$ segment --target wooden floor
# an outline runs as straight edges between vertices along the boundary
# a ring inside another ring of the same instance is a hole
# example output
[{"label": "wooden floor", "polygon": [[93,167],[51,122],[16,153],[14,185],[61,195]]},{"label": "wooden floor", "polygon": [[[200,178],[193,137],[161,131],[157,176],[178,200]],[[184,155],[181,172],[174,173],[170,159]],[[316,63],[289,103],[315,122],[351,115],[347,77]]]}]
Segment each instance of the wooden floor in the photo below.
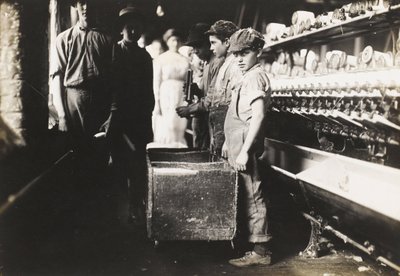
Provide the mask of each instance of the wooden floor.
[{"label": "wooden floor", "polygon": [[273,255],[273,264],[267,267],[235,268],[228,264],[229,258],[238,256],[242,248],[237,242],[235,250],[229,241],[212,242],[202,241],[161,241],[156,248],[152,240],[147,239],[144,228],[128,222],[116,220],[112,211],[114,191],[107,185],[99,185],[90,195],[93,199],[82,204],[82,197],[72,195],[82,187],[69,174],[58,177],[58,181],[37,189],[32,197],[2,220],[0,230],[1,237],[0,250],[0,275],[215,275],[302,275],[307,276],[318,275],[322,276],[343,275],[399,275],[394,271],[378,264],[360,252],[335,239],[329,239],[333,247],[326,255],[317,259],[303,259],[297,255],[307,245],[309,225],[299,216],[286,217],[284,212],[277,215],[278,209],[270,208],[270,214],[272,218],[270,223],[274,238],[272,245]]}]

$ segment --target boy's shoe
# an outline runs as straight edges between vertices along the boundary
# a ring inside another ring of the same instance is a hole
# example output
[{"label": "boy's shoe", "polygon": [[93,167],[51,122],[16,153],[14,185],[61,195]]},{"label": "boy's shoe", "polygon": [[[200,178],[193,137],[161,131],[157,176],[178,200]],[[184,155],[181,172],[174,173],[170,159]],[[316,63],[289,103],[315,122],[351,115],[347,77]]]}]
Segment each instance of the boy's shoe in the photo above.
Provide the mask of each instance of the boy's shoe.
[{"label": "boy's shoe", "polygon": [[272,264],[271,263],[271,256],[272,255],[268,254],[264,256],[260,255],[253,251],[248,251],[250,252],[246,252],[244,256],[240,258],[234,259],[229,260],[229,263],[237,267],[260,266],[264,266]]}]

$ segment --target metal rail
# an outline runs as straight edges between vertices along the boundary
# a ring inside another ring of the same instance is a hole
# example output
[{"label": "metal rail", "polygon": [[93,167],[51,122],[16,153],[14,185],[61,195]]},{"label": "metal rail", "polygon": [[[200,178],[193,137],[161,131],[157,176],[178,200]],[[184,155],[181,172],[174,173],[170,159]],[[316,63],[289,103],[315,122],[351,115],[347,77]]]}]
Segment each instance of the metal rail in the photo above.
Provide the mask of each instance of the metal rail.
[{"label": "metal rail", "polygon": [[343,243],[348,243],[359,249],[365,253],[375,258],[375,260],[385,264],[386,265],[400,272],[400,266],[381,256],[375,256],[375,255],[372,250],[362,245],[345,235],[344,234],[328,225],[323,225],[316,219],[310,215],[303,212],[302,215],[308,220],[318,225],[323,230],[329,231],[337,237],[343,240],[345,242]]},{"label": "metal rail", "polygon": [[46,170],[38,176],[31,181],[20,190],[17,193],[9,195],[7,201],[0,206],[0,218],[14,205],[19,201],[33,188],[44,179],[55,169],[74,152],[71,150],[63,155]]}]

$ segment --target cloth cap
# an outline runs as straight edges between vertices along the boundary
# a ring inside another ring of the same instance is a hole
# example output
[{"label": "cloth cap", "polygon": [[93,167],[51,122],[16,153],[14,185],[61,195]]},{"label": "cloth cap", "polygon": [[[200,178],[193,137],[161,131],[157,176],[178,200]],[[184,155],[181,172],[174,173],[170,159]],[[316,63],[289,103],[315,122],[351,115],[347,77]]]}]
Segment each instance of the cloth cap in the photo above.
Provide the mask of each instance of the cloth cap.
[{"label": "cloth cap", "polygon": [[180,38],[181,36],[181,35],[176,29],[170,28],[172,29],[169,29],[164,33],[163,38],[164,42],[167,42],[170,37],[175,36]]},{"label": "cloth cap", "polygon": [[206,33],[208,35],[213,35],[224,38],[228,38],[235,32],[239,29],[234,23],[230,21],[220,20],[216,22],[215,22]]},{"label": "cloth cap", "polygon": [[69,2],[71,6],[75,6],[78,0],[70,0]]},{"label": "cloth cap", "polygon": [[251,28],[247,28],[245,29],[241,29],[233,34],[230,39],[230,46],[229,51],[232,52],[238,52],[242,51],[246,49],[262,49],[265,43],[265,42],[262,35],[257,31]]},{"label": "cloth cap", "polygon": [[188,35],[185,45],[190,46],[194,46],[199,45],[205,42],[208,42],[208,35],[204,34],[209,30],[210,26],[211,25],[204,23],[198,23],[191,27],[191,28]]}]

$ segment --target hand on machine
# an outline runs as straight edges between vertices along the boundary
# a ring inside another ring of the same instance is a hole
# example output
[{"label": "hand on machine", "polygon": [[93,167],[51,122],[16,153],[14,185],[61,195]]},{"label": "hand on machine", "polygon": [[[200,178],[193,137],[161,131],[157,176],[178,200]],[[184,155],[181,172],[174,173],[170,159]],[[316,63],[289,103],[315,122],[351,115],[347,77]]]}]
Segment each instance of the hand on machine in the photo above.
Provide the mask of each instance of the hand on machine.
[{"label": "hand on machine", "polygon": [[195,97],[200,98],[200,92],[201,92],[196,83],[193,83],[193,72],[190,68],[187,73],[186,80],[183,88],[184,90],[184,102],[187,104],[184,106],[180,106],[176,108],[176,110],[177,114],[181,117],[188,117],[193,116],[197,109],[196,106],[196,102],[194,102]]}]

